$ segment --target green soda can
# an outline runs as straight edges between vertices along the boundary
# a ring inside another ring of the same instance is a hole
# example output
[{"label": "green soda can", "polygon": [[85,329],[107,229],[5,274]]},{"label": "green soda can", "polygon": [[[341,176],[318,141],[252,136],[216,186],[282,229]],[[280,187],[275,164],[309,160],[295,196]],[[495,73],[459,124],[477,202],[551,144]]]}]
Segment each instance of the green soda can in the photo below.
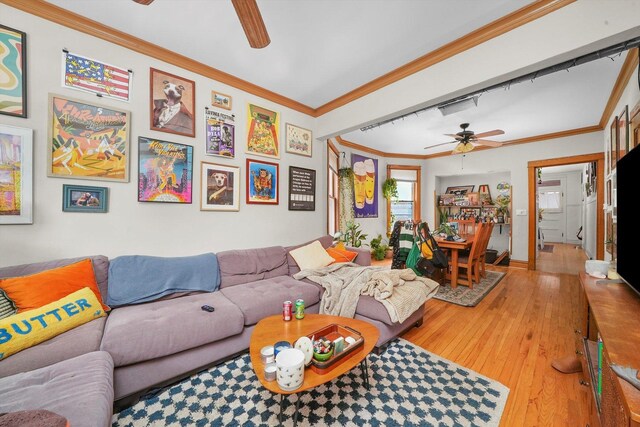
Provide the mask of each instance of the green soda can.
[{"label": "green soda can", "polygon": [[295,302],[295,318],[299,320],[304,318],[304,307],[305,309],[304,300],[302,299],[297,299]]}]

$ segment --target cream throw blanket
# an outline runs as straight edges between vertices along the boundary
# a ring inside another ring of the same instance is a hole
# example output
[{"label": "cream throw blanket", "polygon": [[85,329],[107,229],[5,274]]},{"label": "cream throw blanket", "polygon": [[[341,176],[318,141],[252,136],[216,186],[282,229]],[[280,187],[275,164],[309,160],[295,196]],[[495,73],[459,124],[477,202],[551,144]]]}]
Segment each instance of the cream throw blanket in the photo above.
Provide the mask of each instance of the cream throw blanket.
[{"label": "cream throw blanket", "polygon": [[320,305],[320,313],[353,318],[355,314],[359,295],[369,295],[382,303],[387,310],[392,321],[400,323],[405,320],[437,292],[439,284],[433,280],[417,276],[412,269],[392,270],[385,267],[360,266],[354,263],[338,263],[317,269],[303,270],[293,276],[297,280],[306,278],[323,286],[325,290]]}]

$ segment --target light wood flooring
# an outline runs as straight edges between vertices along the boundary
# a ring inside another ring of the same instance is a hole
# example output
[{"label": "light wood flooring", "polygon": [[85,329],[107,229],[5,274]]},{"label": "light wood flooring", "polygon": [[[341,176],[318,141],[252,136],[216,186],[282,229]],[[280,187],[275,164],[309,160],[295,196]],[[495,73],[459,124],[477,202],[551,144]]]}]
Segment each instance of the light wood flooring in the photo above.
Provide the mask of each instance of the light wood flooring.
[{"label": "light wood flooring", "polygon": [[551,243],[546,243],[553,246],[553,252],[545,252],[539,251],[536,261],[536,271],[552,273],[564,273],[575,274],[584,269],[584,263],[588,258],[583,250],[577,244]]},{"label": "light wood flooring", "polygon": [[565,273],[548,273],[514,268],[490,267],[508,274],[475,308],[463,307],[432,299],[427,302],[423,326],[407,331],[402,337],[427,350],[500,382],[509,388],[510,392],[500,426],[585,426],[588,422],[587,394],[591,390],[579,384],[580,374],[563,374],[551,368],[551,360],[574,353],[574,327],[577,317],[578,279],[576,273],[585,266],[582,250],[566,248],[555,253],[561,260],[542,260],[542,267],[560,269],[564,264]]}]

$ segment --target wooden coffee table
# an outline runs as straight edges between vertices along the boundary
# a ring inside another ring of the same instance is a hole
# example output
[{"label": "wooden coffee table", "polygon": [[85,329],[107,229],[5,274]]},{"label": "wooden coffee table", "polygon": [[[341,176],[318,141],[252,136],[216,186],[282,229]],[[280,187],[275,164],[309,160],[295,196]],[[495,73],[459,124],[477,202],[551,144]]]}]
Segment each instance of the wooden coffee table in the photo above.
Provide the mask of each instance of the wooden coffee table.
[{"label": "wooden coffee table", "polygon": [[[306,314],[303,320],[294,319],[284,322],[281,315],[276,315],[265,318],[258,322],[251,336],[250,343],[250,356],[253,368],[262,385],[270,391],[281,395],[279,419],[282,423],[283,396],[300,393],[330,381],[348,372],[356,366],[361,363],[363,379],[368,389],[369,385],[367,357],[374,347],[379,337],[379,331],[375,326],[367,322],[350,318],[318,314]],[[282,390],[276,380],[270,381],[265,380],[264,373],[265,365],[262,361],[260,351],[263,347],[282,340],[289,342],[293,345],[298,338],[308,335],[326,326],[334,323],[352,328],[360,333],[364,338],[364,344],[343,358],[329,371],[323,374],[318,374],[310,368],[305,369],[303,384],[298,389],[291,391]],[[297,425],[297,421],[301,396],[298,396],[294,418],[294,425]]]}]

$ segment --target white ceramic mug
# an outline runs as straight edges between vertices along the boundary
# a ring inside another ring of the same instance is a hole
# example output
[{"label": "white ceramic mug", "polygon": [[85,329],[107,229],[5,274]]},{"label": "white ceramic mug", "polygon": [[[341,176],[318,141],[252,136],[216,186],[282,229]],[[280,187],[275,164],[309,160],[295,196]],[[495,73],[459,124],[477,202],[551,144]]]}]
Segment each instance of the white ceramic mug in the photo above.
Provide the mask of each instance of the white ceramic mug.
[{"label": "white ceramic mug", "polygon": [[277,383],[283,390],[290,391],[298,389],[302,385],[304,378],[304,365],[305,355],[301,350],[293,348],[288,348],[279,352],[276,357],[277,375]]}]

